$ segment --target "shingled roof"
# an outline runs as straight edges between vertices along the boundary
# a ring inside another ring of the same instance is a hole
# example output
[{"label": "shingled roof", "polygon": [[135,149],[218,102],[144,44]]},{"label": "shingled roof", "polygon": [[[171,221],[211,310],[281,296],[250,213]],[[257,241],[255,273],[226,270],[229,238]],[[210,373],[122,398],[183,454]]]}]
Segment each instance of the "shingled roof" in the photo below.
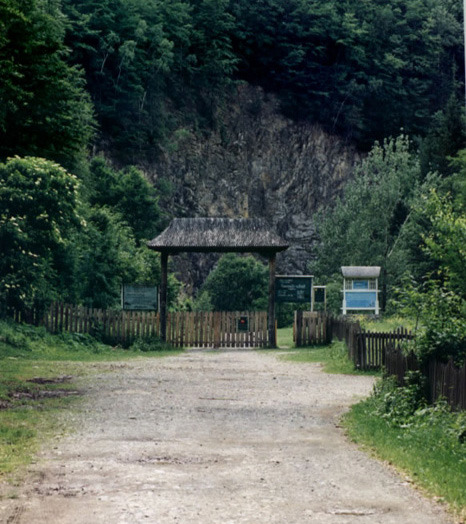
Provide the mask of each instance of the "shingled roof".
[{"label": "shingled roof", "polygon": [[377,266],[341,266],[343,277],[348,278],[378,278],[380,274],[381,267]]},{"label": "shingled roof", "polygon": [[264,219],[198,218],[178,218],[173,220],[165,230],[147,244],[150,249],[172,253],[185,251],[198,252],[279,252],[288,248],[288,244],[273,231]]}]

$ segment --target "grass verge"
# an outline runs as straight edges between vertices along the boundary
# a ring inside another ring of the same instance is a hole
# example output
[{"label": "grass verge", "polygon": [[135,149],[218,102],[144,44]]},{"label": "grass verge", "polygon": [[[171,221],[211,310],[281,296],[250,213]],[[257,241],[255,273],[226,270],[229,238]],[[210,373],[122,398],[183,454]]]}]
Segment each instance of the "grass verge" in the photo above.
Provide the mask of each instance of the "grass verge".
[{"label": "grass verge", "polygon": [[51,335],[41,328],[4,321],[0,321],[0,479],[10,474],[31,461],[40,444],[44,439],[65,431],[66,420],[62,416],[80,399],[80,393],[76,388],[76,379],[101,370],[95,363],[129,359],[144,356],[158,357],[174,354],[178,352],[151,340],[140,339],[128,350],[105,345],[86,335],[78,334]]},{"label": "grass verge", "polygon": [[401,328],[413,330],[415,326],[415,320],[408,318],[394,315],[390,316],[384,316],[375,319],[366,315],[361,315],[356,317],[360,322],[362,328],[369,331],[376,332],[389,332]]},{"label": "grass verge", "polygon": [[394,424],[390,419],[383,416],[380,411],[380,403],[384,400],[374,395],[353,406],[343,419],[343,424],[352,440],[379,458],[391,464],[427,494],[448,505],[461,523],[466,517],[466,415],[462,413],[453,413],[443,404],[418,410],[402,424]]},{"label": "grass verge", "polygon": [[334,341],[329,345],[319,345],[300,348],[294,348],[293,339],[293,327],[281,328],[277,330],[277,344],[280,349],[288,350],[288,352],[282,356],[283,359],[296,362],[307,362],[322,363],[324,371],[328,373],[343,374],[379,374],[372,372],[363,372],[354,369],[353,363],[348,358],[345,343],[341,341]]}]

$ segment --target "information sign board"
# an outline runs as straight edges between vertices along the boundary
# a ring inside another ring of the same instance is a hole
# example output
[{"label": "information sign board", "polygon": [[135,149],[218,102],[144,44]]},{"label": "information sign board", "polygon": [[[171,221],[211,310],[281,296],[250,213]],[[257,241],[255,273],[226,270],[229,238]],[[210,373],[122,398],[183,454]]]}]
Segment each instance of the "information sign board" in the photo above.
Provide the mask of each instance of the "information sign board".
[{"label": "information sign board", "polygon": [[312,276],[307,275],[305,276],[277,276],[275,286],[275,297],[277,302],[306,303],[311,303],[312,280]]},{"label": "information sign board", "polygon": [[376,305],[377,295],[375,291],[364,292],[362,291],[358,292],[352,291],[345,291],[346,305],[347,309],[375,309]]},{"label": "information sign board", "polygon": [[157,311],[158,304],[157,287],[153,286],[152,287],[135,285],[128,285],[124,284],[122,287],[121,299],[122,305],[122,309],[127,310],[134,310]]}]

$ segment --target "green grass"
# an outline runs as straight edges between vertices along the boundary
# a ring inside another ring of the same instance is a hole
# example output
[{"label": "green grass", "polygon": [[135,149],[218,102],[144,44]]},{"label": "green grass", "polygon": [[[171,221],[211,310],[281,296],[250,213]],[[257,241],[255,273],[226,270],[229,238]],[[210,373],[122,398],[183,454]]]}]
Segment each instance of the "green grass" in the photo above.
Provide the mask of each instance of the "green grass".
[{"label": "green grass", "polygon": [[376,413],[376,399],[370,398],[352,407],[351,411],[344,417],[343,422],[351,439],[371,452],[380,459],[387,461],[405,474],[428,494],[446,502],[458,518],[466,518],[466,444],[461,436],[462,427],[466,429],[466,416],[460,415],[436,408],[431,408],[422,411],[402,427],[393,425]]},{"label": "green grass", "polygon": [[170,350],[156,341],[138,340],[129,350],[105,345],[86,335],[74,334],[51,335],[41,328],[0,320],[0,478],[17,470],[20,466],[29,463],[43,440],[51,435],[64,430],[62,414],[67,412],[79,399],[74,381],[93,372],[102,371],[102,366],[96,367],[96,363],[144,357],[159,357],[176,354],[181,351]]},{"label": "green grass", "polygon": [[281,328],[277,330],[277,344],[280,349],[290,350],[281,357],[286,360],[296,362],[307,362],[322,363],[324,371],[328,373],[353,374],[373,374],[375,373],[363,372],[354,369],[353,363],[348,359],[346,346],[343,341],[335,341],[329,345],[321,345],[299,348],[294,348],[293,337],[293,327]]},{"label": "green grass", "polygon": [[278,348],[290,349],[294,347],[293,336],[293,327],[286,327],[277,329],[277,344]]},{"label": "green grass", "polygon": [[283,355],[282,358],[289,361],[298,362],[307,362],[322,363],[324,372],[336,374],[351,374],[378,375],[379,373],[355,370],[353,364],[348,358],[346,346],[344,342],[336,340],[329,345],[320,345],[308,347],[297,348]]},{"label": "green grass", "polygon": [[364,315],[360,315],[356,317],[360,322],[362,328],[369,331],[382,332],[392,331],[401,328],[413,330],[415,326],[415,321],[412,319],[393,315],[393,316],[382,317],[375,319],[372,317],[368,317]]}]

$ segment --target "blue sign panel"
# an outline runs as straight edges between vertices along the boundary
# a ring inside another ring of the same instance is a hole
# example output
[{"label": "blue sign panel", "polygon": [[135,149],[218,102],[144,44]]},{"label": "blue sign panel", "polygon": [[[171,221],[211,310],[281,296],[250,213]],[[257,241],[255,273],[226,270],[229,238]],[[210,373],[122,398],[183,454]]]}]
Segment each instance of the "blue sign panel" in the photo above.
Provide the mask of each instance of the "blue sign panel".
[{"label": "blue sign panel", "polygon": [[368,280],[353,280],[353,289],[369,289],[369,284]]},{"label": "blue sign panel", "polygon": [[374,308],[375,310],[377,296],[376,292],[363,292],[345,291],[346,305],[347,308],[355,309]]}]

